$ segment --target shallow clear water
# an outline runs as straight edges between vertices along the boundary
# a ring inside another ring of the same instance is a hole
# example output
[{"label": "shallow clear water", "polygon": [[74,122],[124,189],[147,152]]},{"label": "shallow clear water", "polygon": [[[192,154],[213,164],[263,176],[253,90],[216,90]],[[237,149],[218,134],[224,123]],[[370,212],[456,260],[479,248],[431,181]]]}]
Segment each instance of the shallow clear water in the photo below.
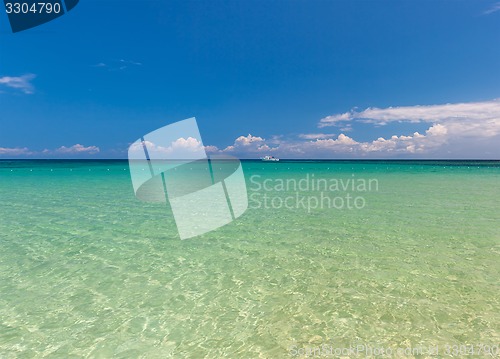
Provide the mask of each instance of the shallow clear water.
[{"label": "shallow clear water", "polygon": [[[0,358],[60,357],[177,358],[285,358],[295,353],[290,348],[304,348],[333,343],[337,347],[362,344],[392,348],[454,344],[498,345],[500,338],[500,166],[499,162],[283,162],[277,163],[243,162],[250,202],[247,212],[232,223],[198,237],[180,241],[169,206],[138,201],[133,194],[127,162],[2,161],[0,165]],[[279,187],[279,180],[292,182],[311,177],[329,180],[374,179],[378,185],[370,190],[324,191],[330,197],[363,197],[363,208],[303,208],[296,196],[319,199],[321,191],[310,189],[303,191]],[[272,200],[270,208],[262,208],[263,194]],[[280,205],[290,196],[289,206]]]}]

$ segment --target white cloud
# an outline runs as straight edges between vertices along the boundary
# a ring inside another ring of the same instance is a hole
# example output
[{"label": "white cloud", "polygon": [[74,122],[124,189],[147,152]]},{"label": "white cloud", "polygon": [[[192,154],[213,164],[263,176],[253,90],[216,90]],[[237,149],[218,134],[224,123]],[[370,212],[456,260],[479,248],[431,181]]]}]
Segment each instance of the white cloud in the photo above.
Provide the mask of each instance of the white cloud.
[{"label": "white cloud", "polygon": [[445,126],[438,124],[435,125],[428,129],[426,133],[429,135],[434,136],[443,136],[447,134],[448,132],[447,128]]},{"label": "white cloud", "polygon": [[493,4],[489,9],[483,12],[484,15],[488,15],[498,11],[500,11],[500,2],[496,2],[498,3]]},{"label": "white cloud", "polygon": [[[269,140],[251,134],[236,138],[233,144],[220,151],[216,146],[208,146],[207,151],[214,153],[223,152],[242,157],[254,158],[269,154],[284,158],[458,158],[483,158],[500,159],[500,99],[490,101],[435,105],[380,108],[369,108],[363,111],[353,111],[326,117],[320,121],[319,127],[336,126],[344,130],[337,136],[329,133],[307,133],[296,136],[273,135]],[[348,136],[344,132],[353,130],[351,125],[355,121],[381,126],[392,122],[407,123],[406,129],[411,128],[411,124],[429,124],[425,132],[406,132],[364,141],[357,140],[355,136]]]},{"label": "white cloud", "polygon": [[345,113],[332,115],[331,115],[324,118],[320,120],[320,122],[319,127],[334,126],[339,125],[337,124],[345,122],[351,120],[353,111]]},{"label": "white cloud", "polygon": [[236,139],[234,144],[236,145],[234,146],[250,146],[256,144],[261,143],[265,140],[261,137],[253,136],[250,134],[247,135],[249,136],[241,136]]},{"label": "white cloud", "polygon": [[[330,138],[326,138],[320,134],[315,134],[321,136],[311,136],[314,134],[307,134],[301,137],[308,137],[307,141],[297,140],[287,140],[281,137],[278,142],[274,136],[269,142],[263,138],[249,134],[248,136],[241,136],[236,139],[233,144],[225,148],[222,152],[224,152],[243,157],[259,157],[266,154],[273,154],[288,158],[295,157],[317,157],[318,153],[329,156],[336,152],[341,152],[352,153],[354,146],[360,145],[356,141],[344,134],[340,134],[336,139]],[[328,137],[334,137],[334,135],[328,134]]]},{"label": "white cloud", "polygon": [[202,142],[195,138],[191,137],[185,138],[181,137],[169,143],[163,145],[151,142],[151,141],[136,142],[129,147],[129,155],[138,151],[138,153],[143,154],[143,145],[147,147],[148,155],[152,158],[163,158],[161,157],[185,159],[192,158],[203,157],[205,153],[205,149]]},{"label": "white cloud", "polygon": [[278,147],[274,148],[274,153],[281,157],[295,157],[310,158],[333,157],[340,154],[351,154],[356,151],[360,144],[352,138],[342,133],[336,137],[338,138],[321,139],[302,141],[283,141]]},{"label": "white cloud", "polygon": [[219,147],[213,146],[206,146],[204,147],[206,152],[209,153],[217,153],[221,151],[217,148]]},{"label": "white cloud", "polygon": [[0,77],[0,85],[4,85],[4,86],[20,90],[26,94],[34,94],[34,87],[31,82],[37,75],[31,74],[26,74],[18,77],[8,76]]},{"label": "white cloud", "polygon": [[308,140],[322,139],[326,139],[335,137],[335,134],[316,133],[311,133],[309,134],[299,134],[299,136],[297,137]]},{"label": "white cloud", "polygon": [[[392,122],[407,123],[428,123],[429,127],[424,136],[417,133],[411,136],[399,136],[395,135],[387,139],[382,138],[362,144],[359,149],[361,152],[386,154],[399,153],[420,153],[424,154],[439,153],[444,155],[479,156],[489,153],[500,159],[500,99],[489,101],[436,105],[395,107],[383,108],[369,108],[363,111],[353,111],[339,115],[333,115],[320,120],[318,127],[337,126],[338,121],[330,121],[331,118],[337,119],[342,117],[342,121],[357,121],[382,126]],[[473,142],[477,146],[472,146]]]},{"label": "white cloud", "polygon": [[347,121],[358,120],[362,122],[384,125],[390,122],[404,122],[417,123],[421,122],[438,123],[451,127],[459,131],[473,131],[478,135],[482,134],[492,136],[500,133],[500,99],[490,101],[452,104],[419,106],[391,107],[383,109],[379,108],[369,108],[361,112],[353,111],[339,115],[334,115],[321,119],[318,125],[320,127],[335,126],[338,121],[332,121],[331,118],[342,117],[342,121]]},{"label": "white cloud", "polygon": [[416,132],[412,135],[405,136],[405,135],[398,136],[394,135],[387,139],[381,137],[371,142],[360,143],[359,149],[361,153],[396,154],[410,154],[421,153],[419,154],[429,153],[445,144],[447,141],[446,135],[448,130],[443,126],[438,124],[430,127],[425,133],[425,135]]},{"label": "white cloud", "polygon": [[22,148],[17,147],[15,148],[8,148],[0,147],[0,156],[4,155],[11,156],[15,156],[30,155],[32,152],[27,148],[26,147]]},{"label": "white cloud", "polygon": [[222,152],[230,153],[237,155],[254,155],[271,150],[271,148],[266,142],[264,138],[249,134],[246,136],[241,136],[236,139],[232,145],[226,147]]},{"label": "white cloud", "polygon": [[0,156],[12,156],[31,157],[40,156],[44,157],[52,155],[56,155],[87,154],[96,154],[100,152],[100,149],[96,146],[90,146],[86,147],[80,144],[76,144],[69,147],[62,146],[58,148],[53,150],[45,149],[41,151],[35,150],[30,150],[29,148],[25,147],[8,148],[0,147]]},{"label": "white cloud", "polygon": [[111,61],[107,63],[101,62],[94,65],[92,66],[95,67],[102,68],[106,68],[110,71],[124,70],[132,66],[140,66],[144,65],[140,62],[135,61],[131,60],[122,59],[118,60]]},{"label": "white cloud", "polygon": [[[76,144],[70,147],[68,147],[62,146],[55,150],[54,151],[55,153],[66,154],[80,154],[84,153],[89,154],[95,154],[100,152],[100,151],[99,147],[95,146],[90,146],[86,147],[80,144]],[[46,153],[50,153],[50,151],[43,151]]]},{"label": "white cloud", "polygon": [[119,62],[126,65],[129,65],[142,66],[142,63],[131,60],[120,59]]},{"label": "white cloud", "polygon": [[[343,133],[334,138],[310,140],[281,139],[279,143],[267,143],[263,138],[256,146],[251,146],[239,136],[234,145],[228,146],[224,151],[242,157],[256,158],[266,154],[271,154],[284,158],[389,158],[393,157],[412,158],[485,158],[500,158],[500,135],[485,138],[464,135],[458,136],[458,127],[448,126],[440,124],[431,124],[424,134],[416,132],[410,135],[393,135],[387,138],[381,137],[371,141],[360,142]],[[241,141],[247,144],[241,146]]]},{"label": "white cloud", "polygon": [[180,150],[185,150],[198,151],[203,148],[202,143],[195,138],[191,137],[186,138],[188,139],[182,138],[180,138],[173,142],[172,143],[170,147],[173,150],[182,149]]},{"label": "white cloud", "polygon": [[324,139],[326,140],[319,139],[312,143],[320,144],[319,145],[328,147],[342,145],[347,145],[349,146],[358,144],[358,143],[348,136],[342,133],[335,140],[331,139]]}]

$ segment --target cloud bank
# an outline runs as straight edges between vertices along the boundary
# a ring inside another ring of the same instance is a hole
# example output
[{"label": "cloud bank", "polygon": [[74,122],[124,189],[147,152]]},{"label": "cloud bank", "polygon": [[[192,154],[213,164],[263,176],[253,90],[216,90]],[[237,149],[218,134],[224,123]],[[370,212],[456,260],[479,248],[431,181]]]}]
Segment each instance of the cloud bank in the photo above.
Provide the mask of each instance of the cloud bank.
[{"label": "cloud bank", "polygon": [[391,107],[385,109],[377,108],[369,108],[363,111],[358,112],[354,110],[350,112],[328,116],[320,120],[318,127],[336,126],[341,123],[357,120],[361,122],[381,125],[385,125],[390,122],[402,122],[419,123],[423,122],[434,123],[441,123],[454,128],[459,131],[471,130],[478,135],[486,134],[493,135],[500,133],[500,99],[490,101],[439,105],[419,106]]},{"label": "cloud bank", "polygon": [[[238,137],[233,144],[217,152],[227,152],[242,157],[259,157],[268,153],[286,158],[475,158],[483,158],[500,159],[500,99],[490,101],[436,105],[380,108],[371,108],[361,111],[352,110],[346,113],[334,114],[321,119],[318,124],[318,128],[337,127],[342,131],[338,136],[322,133],[300,134],[296,138],[279,136],[279,140],[266,141],[263,137],[251,135]],[[417,132],[392,135],[388,137],[381,137],[368,141],[360,142],[342,132],[350,131],[356,122],[378,126],[384,126],[392,122],[407,123],[408,128],[417,123],[428,123],[428,128],[422,133]]]},{"label": "cloud bank", "polygon": [[75,144],[74,146],[68,147],[62,146],[52,152],[63,154],[95,154],[100,152],[100,151],[99,147],[95,146],[90,146],[86,147],[80,144]]},{"label": "cloud bank", "polygon": [[23,156],[32,154],[32,152],[27,148],[26,147],[22,148],[17,147],[15,148],[10,148],[0,147],[0,156]]},{"label": "cloud bank", "polygon": [[61,157],[59,156],[68,157],[75,156],[79,157],[82,155],[94,155],[100,153],[100,148],[96,146],[85,146],[80,144],[76,144],[69,147],[62,146],[53,150],[45,149],[41,151],[32,150],[26,147],[16,147],[14,148],[0,147],[0,157],[8,158],[15,157],[45,157],[52,156]]},{"label": "cloud bank", "polygon": [[[437,105],[425,105],[379,108],[370,108],[360,111],[353,110],[325,117],[318,122],[318,128],[335,127],[340,134],[318,132],[304,133],[296,135],[275,135],[267,139],[259,135],[251,134],[239,136],[230,144],[224,147],[206,146],[198,139],[192,137],[180,138],[164,145],[144,142],[150,156],[188,158],[196,158],[201,154],[228,154],[242,158],[257,158],[269,155],[286,158],[351,159],[387,158],[470,159],[500,159],[500,99],[488,101]],[[68,147],[62,146],[53,150],[35,151],[25,147],[8,148],[0,146],[0,156],[5,157],[70,157],[91,156],[101,153],[99,147],[76,144]],[[358,122],[370,126],[383,127],[395,122],[405,124],[405,131],[363,141],[358,140],[354,130],[352,135],[347,135],[345,129],[349,130],[355,129]],[[427,124],[424,131],[411,131],[414,124]],[[140,142],[138,150],[144,151]]]}]

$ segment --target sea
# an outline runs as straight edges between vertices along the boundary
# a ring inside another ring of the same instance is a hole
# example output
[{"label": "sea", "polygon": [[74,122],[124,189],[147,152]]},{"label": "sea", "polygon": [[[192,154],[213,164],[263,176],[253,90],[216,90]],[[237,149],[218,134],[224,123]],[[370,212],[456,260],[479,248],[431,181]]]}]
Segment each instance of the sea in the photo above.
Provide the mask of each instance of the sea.
[{"label": "sea", "polygon": [[249,206],[242,215],[222,227],[181,241],[170,204],[139,201],[134,194],[128,162],[119,160],[1,160],[0,171],[0,358],[295,358],[318,357],[347,358],[500,357],[500,162],[496,161],[241,161]]}]

